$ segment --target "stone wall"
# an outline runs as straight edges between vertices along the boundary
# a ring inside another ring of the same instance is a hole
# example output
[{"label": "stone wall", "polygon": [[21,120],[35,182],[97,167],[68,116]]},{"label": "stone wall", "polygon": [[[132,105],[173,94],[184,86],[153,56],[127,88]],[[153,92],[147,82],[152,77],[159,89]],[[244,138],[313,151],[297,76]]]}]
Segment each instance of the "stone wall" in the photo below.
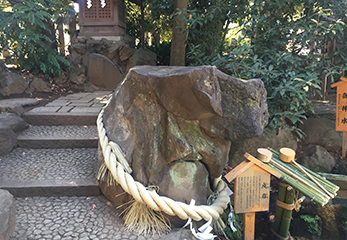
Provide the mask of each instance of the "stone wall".
[{"label": "stone wall", "polygon": [[61,77],[57,80],[57,84],[63,80],[68,82],[75,88],[79,88],[85,91],[91,91],[96,88],[110,90],[114,90],[117,86],[123,80],[129,69],[137,65],[156,65],[156,54],[146,49],[135,49],[133,41],[130,37],[123,37],[119,40],[108,40],[104,38],[100,40],[86,37],[78,37],[73,39],[73,40],[69,48],[70,55],[67,57],[71,64],[71,70],[66,75],[65,79]]}]

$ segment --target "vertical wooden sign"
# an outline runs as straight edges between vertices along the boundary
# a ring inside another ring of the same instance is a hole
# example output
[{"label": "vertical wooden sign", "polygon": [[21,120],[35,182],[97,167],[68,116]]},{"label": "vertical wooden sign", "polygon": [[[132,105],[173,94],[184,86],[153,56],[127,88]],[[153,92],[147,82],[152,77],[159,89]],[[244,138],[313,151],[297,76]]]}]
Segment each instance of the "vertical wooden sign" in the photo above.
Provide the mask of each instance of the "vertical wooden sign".
[{"label": "vertical wooden sign", "polygon": [[262,211],[268,211],[269,207],[270,189],[270,174],[265,171],[259,167],[254,164],[242,173],[235,179],[234,198],[234,207],[235,213],[244,213],[244,240],[254,240],[255,220],[255,212]]},{"label": "vertical wooden sign", "polygon": [[342,131],[343,133],[342,146],[342,157],[345,158],[346,156],[346,141],[347,121],[347,78],[343,77],[340,78],[342,81],[331,85],[331,87],[337,87],[336,104],[336,131]]},{"label": "vertical wooden sign", "polygon": [[269,207],[270,181],[270,174],[265,171],[254,164],[253,166],[248,169],[235,179],[234,200],[235,205],[234,209],[236,213],[242,213],[262,211],[268,211]]}]

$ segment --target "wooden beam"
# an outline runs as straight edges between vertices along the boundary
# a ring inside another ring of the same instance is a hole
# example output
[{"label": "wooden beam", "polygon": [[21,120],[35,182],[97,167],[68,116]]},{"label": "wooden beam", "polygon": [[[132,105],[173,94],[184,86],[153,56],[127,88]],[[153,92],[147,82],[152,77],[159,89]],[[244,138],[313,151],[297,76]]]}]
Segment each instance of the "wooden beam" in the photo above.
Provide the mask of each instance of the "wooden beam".
[{"label": "wooden beam", "polygon": [[245,153],[244,156],[246,159],[252,162],[258,166],[259,167],[276,177],[279,178],[281,177],[281,174],[278,172],[269,167],[268,165],[255,158],[251,155],[247,153]]},{"label": "wooden beam", "polygon": [[255,164],[249,161],[246,160],[244,161],[234,168],[228,173],[223,177],[229,182],[233,181],[233,180],[244,172],[252,166]]}]

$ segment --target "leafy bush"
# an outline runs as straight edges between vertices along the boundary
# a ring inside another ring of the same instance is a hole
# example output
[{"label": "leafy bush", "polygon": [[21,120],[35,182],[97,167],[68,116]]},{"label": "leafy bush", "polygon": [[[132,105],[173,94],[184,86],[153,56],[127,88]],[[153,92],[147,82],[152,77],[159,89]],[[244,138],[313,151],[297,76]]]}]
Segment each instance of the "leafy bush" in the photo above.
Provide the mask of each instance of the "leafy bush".
[{"label": "leafy bush", "polygon": [[307,233],[320,237],[322,232],[322,222],[321,218],[317,215],[313,216],[304,214],[294,220],[291,227],[294,234],[307,234]]},{"label": "leafy bush", "polygon": [[0,11],[0,30],[1,34],[0,51],[4,48],[11,48],[14,52],[13,57],[17,59],[20,68],[36,73],[41,72],[54,75],[69,69],[69,63],[63,56],[58,54],[57,48],[56,31],[56,27],[60,25],[70,11],[72,10],[67,3],[67,1],[31,0],[21,1],[12,6],[12,12],[8,12]]},{"label": "leafy bush", "polygon": [[338,227],[341,236],[345,236],[344,239],[346,239],[347,229],[347,206],[345,205],[341,205],[338,210],[337,213],[338,223],[339,221]]},{"label": "leafy bush", "polygon": [[170,58],[171,42],[163,41],[162,43],[158,43],[154,45],[150,46],[147,47],[147,48],[157,54],[157,65],[169,65],[170,63]]},{"label": "leafy bush", "polygon": [[[286,126],[285,122],[291,122],[289,130],[295,130],[298,138],[303,138],[303,133],[295,126],[305,118],[306,110],[312,110],[311,97],[316,94],[320,95],[320,84],[323,76],[330,77],[332,81],[343,74],[347,67],[347,46],[345,42],[347,34],[347,17],[341,13],[342,4],[347,5],[338,1],[316,1],[302,0],[280,1],[269,1],[255,0],[252,5],[247,1],[234,1],[235,6],[229,5],[229,15],[235,17],[231,20],[241,26],[242,37],[224,43],[224,50],[220,51],[220,46],[215,45],[216,40],[210,41],[200,34],[200,41],[190,41],[187,54],[188,62],[192,65],[204,65],[208,64],[215,65],[221,70],[236,77],[246,79],[259,78],[263,80],[268,93],[268,103],[270,116],[268,129],[277,130]],[[190,15],[197,18],[189,21],[201,25],[207,24],[213,20],[212,16],[196,15]],[[214,51],[207,51],[205,45],[214,46]],[[327,48],[332,45],[336,46],[332,51]]]}]

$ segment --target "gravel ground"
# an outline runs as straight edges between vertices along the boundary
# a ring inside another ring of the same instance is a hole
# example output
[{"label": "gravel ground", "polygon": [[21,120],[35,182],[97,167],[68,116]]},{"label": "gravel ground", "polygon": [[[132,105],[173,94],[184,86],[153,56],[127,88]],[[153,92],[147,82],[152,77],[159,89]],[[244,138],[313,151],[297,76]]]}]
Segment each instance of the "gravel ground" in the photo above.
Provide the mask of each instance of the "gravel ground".
[{"label": "gravel ground", "polygon": [[118,216],[119,213],[103,195],[91,197],[42,197],[16,198],[16,225],[15,230],[10,240],[46,240],[50,239],[57,240],[71,240],[73,239],[86,240],[90,239],[95,240],[163,240],[173,239],[171,240],[187,240],[194,239],[187,230],[174,231],[167,235],[161,236],[157,235],[145,236],[139,236],[126,230],[123,224],[123,220]]},{"label": "gravel ground", "polygon": [[97,158],[97,148],[85,148],[63,149],[35,149],[17,148],[8,154],[0,157],[0,179],[15,180],[32,180],[61,179],[77,179],[95,177]]}]

